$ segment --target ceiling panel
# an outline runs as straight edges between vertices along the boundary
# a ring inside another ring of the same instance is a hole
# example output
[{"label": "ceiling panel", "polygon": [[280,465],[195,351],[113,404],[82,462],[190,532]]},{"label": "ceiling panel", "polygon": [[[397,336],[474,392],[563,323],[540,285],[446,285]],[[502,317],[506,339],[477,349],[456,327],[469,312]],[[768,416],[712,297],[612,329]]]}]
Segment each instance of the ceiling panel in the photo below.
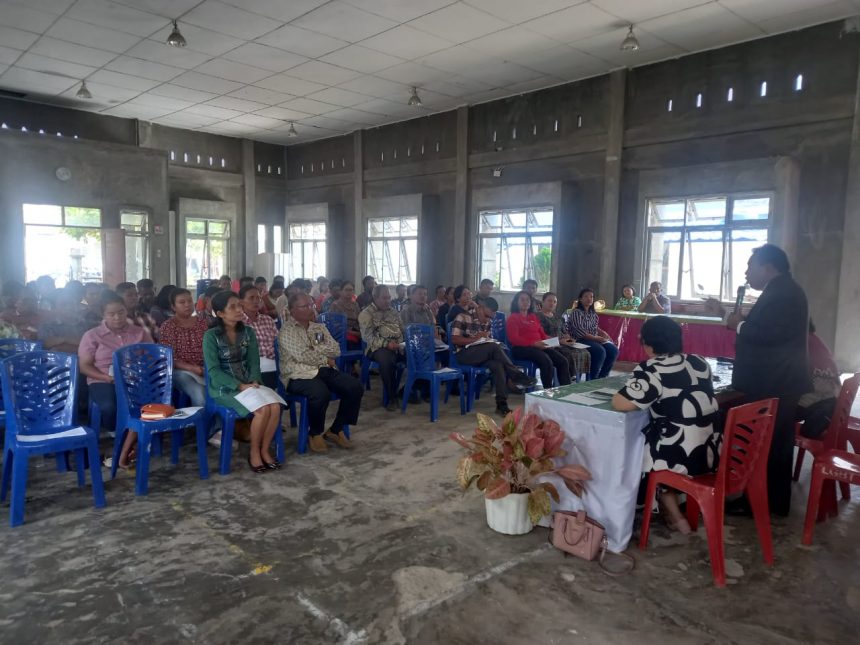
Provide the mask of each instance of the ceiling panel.
[{"label": "ceiling panel", "polygon": [[610,31],[623,25],[623,21],[612,15],[605,12],[591,4],[580,4],[552,14],[526,22],[523,26],[528,29],[537,32],[561,42],[569,43],[575,40]]},{"label": "ceiling panel", "polygon": [[[368,94],[364,94],[345,89],[345,87],[332,87],[308,95],[308,98],[342,107],[351,107],[367,101],[372,93],[368,87]],[[365,81],[370,78],[374,78],[374,80],[381,81],[381,79],[376,79],[373,77],[361,77]],[[356,81],[356,83],[365,88],[365,85]]]},{"label": "ceiling panel", "polygon": [[763,35],[763,30],[744,20],[722,6],[712,3],[703,5],[644,22],[642,28],[669,43],[691,51],[704,49],[716,46],[728,38],[735,42]]},{"label": "ceiling panel", "polygon": [[139,37],[102,27],[89,24],[68,18],[60,18],[47,30],[46,35],[62,40],[86,46],[97,45],[101,49],[117,53],[123,53],[140,41]]},{"label": "ceiling panel", "polygon": [[54,58],[91,66],[100,67],[106,64],[116,57],[115,53],[62,41],[47,37],[42,37],[30,48],[30,52]]},{"label": "ceiling panel", "polygon": [[[140,91],[100,83],[88,80],[87,85],[94,98],[92,99],[79,99],[80,105],[86,106],[91,103],[100,104],[106,104],[121,103],[131,99],[138,95]],[[63,94],[74,99],[79,87],[76,83]]]},{"label": "ceiling panel", "polygon": [[354,79],[361,74],[358,72],[317,60],[302,64],[289,70],[289,75],[298,78],[314,82],[330,85],[334,85]]},{"label": "ceiling panel", "polygon": [[282,72],[307,61],[306,57],[280,49],[257,43],[247,43],[224,54],[224,58],[273,72]]},{"label": "ceiling panel", "polygon": [[126,103],[127,105],[142,106],[156,108],[171,112],[191,107],[194,103],[177,99],[146,93],[142,93]]},{"label": "ceiling panel", "polygon": [[116,31],[129,33],[142,37],[146,37],[169,23],[166,18],[138,10],[130,7],[106,0],[79,0],[66,12],[66,17],[107,28]]},{"label": "ceiling panel", "polygon": [[509,58],[516,53],[544,51],[558,46],[560,42],[531,30],[516,26],[473,40],[465,46],[500,59]]},{"label": "ceiling panel", "polygon": [[[662,0],[646,2],[630,2],[630,0],[591,0],[592,4],[606,12],[621,19],[626,23],[637,24],[647,20],[714,1],[715,0]],[[763,4],[762,0],[754,0],[759,4]],[[775,5],[783,1],[779,0]]]},{"label": "ceiling panel", "polygon": [[205,116],[222,119],[229,119],[241,115],[241,112],[237,111],[204,104],[198,104],[186,109],[185,112]]},{"label": "ceiling panel", "polygon": [[284,102],[294,97],[284,93],[249,85],[228,94],[229,96],[256,102],[263,103],[267,105],[273,105]]},{"label": "ceiling panel", "polygon": [[254,112],[258,110],[266,108],[267,104],[237,98],[228,96],[220,96],[207,101],[206,104],[238,111],[245,113]]},{"label": "ceiling panel", "polygon": [[408,25],[402,25],[377,35],[364,41],[362,45],[408,60],[422,57],[437,51],[450,48],[454,43],[450,40],[433,35],[414,28]]},{"label": "ceiling panel", "polygon": [[677,46],[669,44],[641,28],[637,29],[635,33],[640,46],[639,50],[633,52],[621,51],[619,44],[626,37],[627,29],[623,27],[617,30],[573,42],[571,46],[590,55],[610,63],[614,66],[638,65],[675,56],[683,55],[687,51]]},{"label": "ceiling panel", "polygon": [[283,22],[289,22],[326,3],[329,0],[224,0],[227,4]]},{"label": "ceiling panel", "polygon": [[[467,65],[480,64],[486,64],[495,61],[497,59],[476,49],[471,49],[465,45],[460,45],[455,47],[434,53],[418,59],[419,63],[454,74],[459,74]],[[464,61],[470,61],[465,65]]]},{"label": "ceiling panel", "polygon": [[860,9],[860,4],[852,6],[847,0],[842,0],[827,5],[786,14],[782,14],[760,22],[758,26],[766,33],[775,34],[790,30],[797,24],[817,24],[837,19],[856,16]]},{"label": "ceiling panel", "polygon": [[[533,0],[529,2],[521,0],[466,0],[466,3],[476,8],[492,14],[513,24],[524,22],[568,7],[586,2],[588,0]],[[628,4],[632,0],[625,0]]]},{"label": "ceiling panel", "polygon": [[312,115],[304,112],[283,107],[274,106],[259,110],[256,115],[284,121],[289,121],[298,120]]},{"label": "ceiling panel", "polygon": [[120,73],[104,69],[100,69],[87,78],[88,83],[93,81],[105,84],[137,91],[142,92],[149,90],[159,85],[160,81]]},{"label": "ceiling panel", "polygon": [[0,64],[5,65],[10,65],[16,61],[21,56],[23,52],[19,50],[10,48],[8,47],[0,46]]},{"label": "ceiling panel", "polygon": [[178,68],[192,69],[210,59],[211,55],[194,51],[186,47],[181,49],[167,47],[163,41],[158,41],[145,39],[141,41],[127,52],[128,56]]},{"label": "ceiling panel", "polygon": [[222,58],[218,58],[207,62],[195,68],[195,71],[244,84],[245,83],[251,83],[271,75],[270,71],[254,67]]},{"label": "ceiling panel", "polygon": [[110,70],[160,81],[168,81],[183,73],[183,69],[127,56],[120,56],[109,63],[105,68]]},{"label": "ceiling panel", "polygon": [[258,42],[299,54],[311,58],[318,57],[350,44],[342,40],[290,25],[286,25],[258,39]]},{"label": "ceiling panel", "polygon": [[74,79],[84,79],[97,70],[97,68],[57,59],[45,57],[31,52],[27,52],[20,56],[16,64],[18,67],[41,72],[65,75]]},{"label": "ceiling panel", "polygon": [[[163,47],[170,55],[174,55],[189,50],[212,56],[219,56],[238,47],[247,41],[191,24],[180,22],[179,27],[188,44],[185,48]],[[163,45],[172,31],[172,26],[169,24],[149,37]]]},{"label": "ceiling panel", "polygon": [[[114,2],[171,19],[175,19],[181,16],[198,4],[202,0],[114,0]],[[52,2],[55,0],[41,0],[44,2]]]},{"label": "ceiling panel", "polygon": [[233,122],[260,128],[269,129],[279,125],[283,122],[278,119],[260,115],[262,114],[244,114],[230,120]]},{"label": "ceiling panel", "polygon": [[332,104],[308,98],[303,97],[290,100],[279,105],[280,107],[301,112],[305,114],[318,115],[324,114],[338,109],[342,106]]},{"label": "ceiling panel", "polygon": [[24,4],[30,8],[58,15],[63,14],[76,0],[16,0],[18,4]]},{"label": "ceiling panel", "polygon": [[0,79],[2,87],[27,92],[36,92],[48,94],[58,94],[76,84],[77,80],[16,67],[11,67],[5,71]]},{"label": "ceiling panel", "polygon": [[327,88],[325,85],[301,79],[285,74],[277,74],[257,82],[254,84],[260,87],[297,96],[304,96]]},{"label": "ceiling panel", "polygon": [[158,86],[149,91],[153,94],[184,100],[194,103],[201,103],[217,97],[216,94],[191,89],[167,83]]},{"label": "ceiling panel", "polygon": [[30,7],[23,3],[4,2],[0,8],[0,25],[16,28],[36,33],[44,33],[56,19],[56,15],[51,13],[38,10]]},{"label": "ceiling panel", "polygon": [[218,119],[184,112],[175,112],[159,119],[159,124],[174,127],[188,129],[194,129],[209,125],[218,122]]},{"label": "ceiling panel", "polygon": [[350,5],[386,18],[400,22],[406,22],[413,19],[454,3],[456,0],[419,0],[415,1],[403,0],[344,0]]},{"label": "ceiling panel", "polygon": [[[837,4],[834,0],[782,0],[778,3],[763,3],[757,0],[720,0],[720,4],[742,18],[756,23],[797,12],[806,10],[811,12],[826,11],[828,7]],[[843,7],[851,4],[847,1],[841,3]]]},{"label": "ceiling panel", "polygon": [[[377,76],[390,80],[413,86],[443,78],[448,75],[444,71],[415,63],[409,62],[389,68],[378,73]],[[471,67],[467,65],[463,67]]]},{"label": "ceiling panel", "polygon": [[328,54],[320,59],[321,61],[359,72],[372,73],[403,62],[403,59],[358,45],[351,45],[344,48]]},{"label": "ceiling panel", "polygon": [[293,21],[294,25],[352,43],[360,41],[386,30],[397,26],[397,22],[361,10],[338,0],[333,0]]},{"label": "ceiling panel", "polygon": [[182,22],[201,27],[223,34],[246,40],[252,40],[280,27],[281,23],[270,18],[249,12],[216,0],[205,0],[182,17]]},{"label": "ceiling panel", "polygon": [[184,87],[221,94],[230,92],[240,88],[243,85],[240,83],[192,71],[183,74],[173,79],[173,83]]},{"label": "ceiling panel", "polygon": [[38,35],[33,33],[0,25],[0,42],[4,46],[21,50],[26,50],[38,39]]},{"label": "ceiling panel", "polygon": [[463,3],[458,2],[416,19],[408,23],[413,27],[459,44],[509,27],[509,23]]}]

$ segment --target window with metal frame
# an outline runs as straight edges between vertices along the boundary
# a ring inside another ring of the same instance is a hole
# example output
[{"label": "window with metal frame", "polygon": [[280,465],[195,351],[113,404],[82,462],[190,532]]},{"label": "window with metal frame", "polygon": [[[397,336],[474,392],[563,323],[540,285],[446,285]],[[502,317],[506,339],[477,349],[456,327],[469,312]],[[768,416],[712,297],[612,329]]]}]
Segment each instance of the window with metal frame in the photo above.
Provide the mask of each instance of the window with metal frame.
[{"label": "window with metal frame", "polygon": [[479,271],[475,281],[487,278],[494,281],[496,290],[503,292],[514,292],[520,290],[525,279],[535,279],[538,283],[538,292],[550,291],[554,224],[554,210],[550,207],[540,206],[516,209],[481,211],[478,216],[478,263]]},{"label": "window with metal frame", "polygon": [[305,278],[314,280],[319,276],[326,275],[327,265],[327,224],[323,221],[316,222],[289,223],[289,247],[290,251],[289,264],[289,279]]},{"label": "window with metal frame", "polygon": [[664,293],[673,298],[683,300],[696,300],[704,298],[715,298],[725,302],[733,301],[738,287],[744,284],[747,261],[753,249],[767,243],[772,219],[773,196],[769,192],[670,198],[648,199],[646,215],[645,265],[643,276],[643,290],[654,281],[662,283]]},{"label": "window with metal frame", "polygon": [[130,210],[120,210],[120,226],[125,232],[125,275],[127,281],[136,282],[141,279],[150,277],[150,242],[149,215],[146,211]]},{"label": "window with metal frame", "polygon": [[396,217],[370,218],[367,223],[367,247],[366,264],[367,274],[375,277],[378,283],[392,285],[401,284],[412,284],[418,282],[418,232],[419,226],[418,215]]},{"label": "window with metal frame", "polygon": [[101,209],[94,208],[39,204],[22,204],[24,231],[26,281],[34,280],[41,275],[50,275],[59,288],[71,280],[78,280],[82,282],[101,282],[103,278],[103,255],[101,225]]},{"label": "window with metal frame", "polygon": [[204,279],[216,279],[225,274],[229,265],[230,227],[230,222],[226,220],[195,218],[187,218],[185,222],[186,242],[186,284],[189,288],[196,287],[197,280]]}]

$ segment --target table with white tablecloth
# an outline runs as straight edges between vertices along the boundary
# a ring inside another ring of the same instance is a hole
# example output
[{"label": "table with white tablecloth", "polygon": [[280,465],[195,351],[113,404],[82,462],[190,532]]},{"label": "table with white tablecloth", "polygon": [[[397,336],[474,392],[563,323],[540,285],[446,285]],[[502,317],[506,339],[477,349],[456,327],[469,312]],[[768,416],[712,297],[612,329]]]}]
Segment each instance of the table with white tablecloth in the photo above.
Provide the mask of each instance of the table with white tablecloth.
[{"label": "table with white tablecloth", "polygon": [[624,413],[613,410],[608,402],[595,405],[583,405],[565,397],[598,389],[620,390],[627,378],[622,376],[591,381],[531,393],[525,396],[525,411],[559,423],[566,436],[563,448],[568,452],[561,462],[582,464],[592,473],[592,479],[586,483],[586,491],[582,498],[577,497],[565,487],[560,478],[551,475],[547,478],[554,483],[560,494],[560,503],[552,502],[552,510],[586,510],[589,516],[605,526],[609,549],[617,552],[625,550],[631,537],[637,494],[642,474],[644,443],[643,428],[650,422],[647,410]]}]

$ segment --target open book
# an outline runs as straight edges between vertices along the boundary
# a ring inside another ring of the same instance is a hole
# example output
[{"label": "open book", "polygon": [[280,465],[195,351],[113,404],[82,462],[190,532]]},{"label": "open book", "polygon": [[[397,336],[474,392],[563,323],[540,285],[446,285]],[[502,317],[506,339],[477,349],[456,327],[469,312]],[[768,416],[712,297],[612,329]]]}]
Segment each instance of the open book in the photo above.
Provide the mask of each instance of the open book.
[{"label": "open book", "polygon": [[262,407],[269,404],[276,403],[286,406],[286,402],[273,390],[265,386],[261,386],[256,388],[249,388],[235,395],[235,399],[251,412],[253,412]]},{"label": "open book", "polygon": [[485,337],[477,340],[464,346],[466,348],[486,343],[493,343],[500,344],[498,340],[491,338]]}]

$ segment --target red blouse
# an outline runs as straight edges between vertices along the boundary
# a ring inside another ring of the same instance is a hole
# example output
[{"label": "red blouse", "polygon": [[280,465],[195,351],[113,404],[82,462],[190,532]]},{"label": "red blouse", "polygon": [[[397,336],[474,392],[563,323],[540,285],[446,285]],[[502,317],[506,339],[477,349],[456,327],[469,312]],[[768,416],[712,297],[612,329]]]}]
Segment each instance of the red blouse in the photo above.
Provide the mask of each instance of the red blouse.
[{"label": "red blouse", "polygon": [[176,317],[169,318],[160,328],[160,343],[172,348],[175,361],[180,361],[202,367],[204,362],[202,345],[204,335],[208,328],[208,323],[205,316],[195,317],[196,325],[188,328],[179,327]]},{"label": "red blouse", "polygon": [[530,313],[525,316],[519,313],[512,313],[507,317],[506,324],[506,331],[508,343],[512,346],[519,346],[528,347],[539,341],[545,340],[549,337],[544,331],[537,316],[533,313]]}]

